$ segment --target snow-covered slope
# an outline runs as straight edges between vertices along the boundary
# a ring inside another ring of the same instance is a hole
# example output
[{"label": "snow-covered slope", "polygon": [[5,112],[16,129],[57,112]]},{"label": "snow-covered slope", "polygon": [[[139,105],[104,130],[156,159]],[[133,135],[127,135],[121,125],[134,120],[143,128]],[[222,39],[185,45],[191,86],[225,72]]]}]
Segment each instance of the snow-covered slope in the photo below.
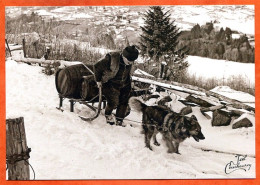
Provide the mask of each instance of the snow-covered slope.
[{"label": "snow-covered slope", "polygon": [[236,91],[227,86],[218,86],[211,90],[211,91],[219,94],[229,98],[237,100],[251,106],[251,107],[255,107],[255,97],[247,93],[242,92],[240,91]]},{"label": "snow-covered slope", "polygon": [[[202,128],[202,131],[206,138],[204,141],[198,143],[191,138],[184,141],[180,146],[180,151],[181,155],[175,154],[168,154],[159,134],[158,139],[163,145],[159,147],[152,145],[154,152],[144,147],[144,136],[140,133],[141,129],[141,114],[132,111],[125,121],[129,124],[126,128],[121,127],[106,125],[104,116],[100,115],[97,119],[92,122],[84,122],[78,117],[78,113],[84,115],[91,112],[83,105],[75,104],[75,113],[69,112],[69,104],[68,99],[64,101],[64,112],[57,110],[59,99],[55,87],[54,76],[46,76],[41,72],[42,68],[38,66],[32,66],[10,60],[6,60],[6,118],[11,118],[23,116],[25,119],[25,127],[28,147],[32,148],[31,157],[29,161],[36,173],[36,179],[155,179],[220,178],[255,178],[255,160],[254,156],[255,152],[255,127],[232,130],[231,126],[215,128],[211,127],[210,121],[194,110],[195,115],[197,116]],[[226,175],[224,170],[227,164],[231,161],[236,162],[235,154],[244,154],[248,155],[243,163],[252,165],[248,171],[238,170]],[[130,123],[134,127],[129,127]],[[254,119],[251,120],[255,124]]]},{"label": "snow-covered slope", "polygon": [[196,56],[188,56],[187,58],[188,64],[189,62],[188,73],[190,76],[194,75],[199,78],[201,76],[203,80],[210,79],[216,79],[223,83],[221,85],[225,85],[228,80],[232,80],[234,78],[240,79],[245,81],[247,86],[254,87],[255,85],[255,64],[251,63],[242,63],[224,60],[219,60]]}]

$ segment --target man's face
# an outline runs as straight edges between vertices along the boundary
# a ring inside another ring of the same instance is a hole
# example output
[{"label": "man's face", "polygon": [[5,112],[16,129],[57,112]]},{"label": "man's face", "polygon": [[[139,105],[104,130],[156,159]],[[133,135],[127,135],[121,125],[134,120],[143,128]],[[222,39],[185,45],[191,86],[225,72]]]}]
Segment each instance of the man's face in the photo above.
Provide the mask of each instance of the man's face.
[{"label": "man's face", "polygon": [[127,58],[126,58],[122,55],[124,63],[127,65],[129,65],[133,63],[133,61],[128,61]]}]

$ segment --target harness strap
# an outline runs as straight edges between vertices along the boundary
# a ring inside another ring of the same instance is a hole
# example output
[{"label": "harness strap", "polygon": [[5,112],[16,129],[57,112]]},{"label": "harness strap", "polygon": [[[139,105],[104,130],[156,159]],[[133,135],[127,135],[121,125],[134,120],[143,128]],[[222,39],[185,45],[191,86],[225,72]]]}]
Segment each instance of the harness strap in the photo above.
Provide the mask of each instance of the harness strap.
[{"label": "harness strap", "polygon": [[[157,129],[161,129],[165,132],[170,131],[170,127],[169,122],[170,118],[175,114],[171,112],[167,114],[164,119],[162,126],[157,126],[151,125],[149,126],[153,126],[157,128]],[[177,116],[173,121],[175,122],[183,117],[184,116]],[[150,120],[154,122],[155,122],[159,123],[151,118]],[[174,126],[176,127],[176,125]],[[176,129],[178,128],[174,128]]]}]

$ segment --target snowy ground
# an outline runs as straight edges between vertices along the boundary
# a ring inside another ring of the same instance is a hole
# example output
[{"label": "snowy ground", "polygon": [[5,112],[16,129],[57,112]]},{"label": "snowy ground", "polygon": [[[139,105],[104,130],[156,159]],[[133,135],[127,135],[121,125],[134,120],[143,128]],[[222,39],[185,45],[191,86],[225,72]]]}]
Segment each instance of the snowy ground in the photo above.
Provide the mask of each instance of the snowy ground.
[{"label": "snowy ground", "polygon": [[239,78],[244,80],[248,86],[253,87],[255,86],[255,64],[251,63],[242,63],[224,60],[219,60],[202,57],[196,56],[189,56],[188,55],[187,60],[189,64],[188,70],[188,74],[192,76],[194,74],[197,78],[202,77],[203,80],[214,78],[221,81],[225,86],[225,82],[233,78]]},{"label": "snowy ground", "polygon": [[[90,112],[83,105],[75,104],[75,113],[69,112],[69,103],[66,99],[64,102],[64,112],[57,110],[59,101],[55,86],[54,76],[46,76],[41,72],[42,68],[38,66],[33,66],[9,60],[6,63],[6,118],[13,118],[23,116],[25,119],[25,126],[28,146],[32,148],[31,157],[29,161],[35,170],[37,180],[42,179],[160,179],[227,178],[255,178],[255,126],[249,128],[245,128],[233,130],[231,126],[225,127],[212,128],[209,120],[204,117],[199,113],[197,108],[194,108],[194,112],[200,123],[206,139],[198,143],[191,138],[184,141],[180,146],[180,151],[181,155],[175,154],[167,154],[165,146],[156,147],[152,145],[154,150],[153,152],[144,147],[144,136],[140,134],[141,128],[141,114],[132,111],[127,118],[126,122],[133,125],[133,127],[128,126],[124,128],[105,124],[105,117],[102,115],[92,122],[84,122],[78,117],[78,113],[84,115]],[[251,168],[246,171],[242,170],[238,170],[226,175],[224,170],[227,164],[232,161],[236,164],[236,159],[235,154],[240,154],[247,155],[246,160],[241,162],[241,164],[250,164]],[[248,116],[254,124],[255,124],[254,117]],[[159,134],[157,139],[162,143],[161,137]],[[176,102],[175,106],[181,106]],[[129,120],[135,120],[135,122]]]}]

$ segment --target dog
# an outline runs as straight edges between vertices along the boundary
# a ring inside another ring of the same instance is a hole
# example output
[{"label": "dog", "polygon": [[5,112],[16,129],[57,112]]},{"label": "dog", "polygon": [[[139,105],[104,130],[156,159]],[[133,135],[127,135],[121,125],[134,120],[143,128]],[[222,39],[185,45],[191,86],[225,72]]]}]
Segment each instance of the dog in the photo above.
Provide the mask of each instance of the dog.
[{"label": "dog", "polygon": [[199,142],[199,140],[206,139],[201,131],[201,128],[196,117],[193,115],[190,117],[188,117],[172,111],[165,106],[156,105],[154,106],[148,106],[141,100],[136,97],[129,98],[129,104],[130,108],[138,112],[142,112],[142,124],[143,132],[145,136],[145,146],[151,150],[152,150],[150,143],[152,137],[155,146],[161,146],[160,145],[156,138],[157,133],[162,133],[162,138],[166,143],[167,148],[168,146],[168,153],[175,153],[179,154],[179,144],[185,140],[186,138],[193,137],[195,141]]}]

